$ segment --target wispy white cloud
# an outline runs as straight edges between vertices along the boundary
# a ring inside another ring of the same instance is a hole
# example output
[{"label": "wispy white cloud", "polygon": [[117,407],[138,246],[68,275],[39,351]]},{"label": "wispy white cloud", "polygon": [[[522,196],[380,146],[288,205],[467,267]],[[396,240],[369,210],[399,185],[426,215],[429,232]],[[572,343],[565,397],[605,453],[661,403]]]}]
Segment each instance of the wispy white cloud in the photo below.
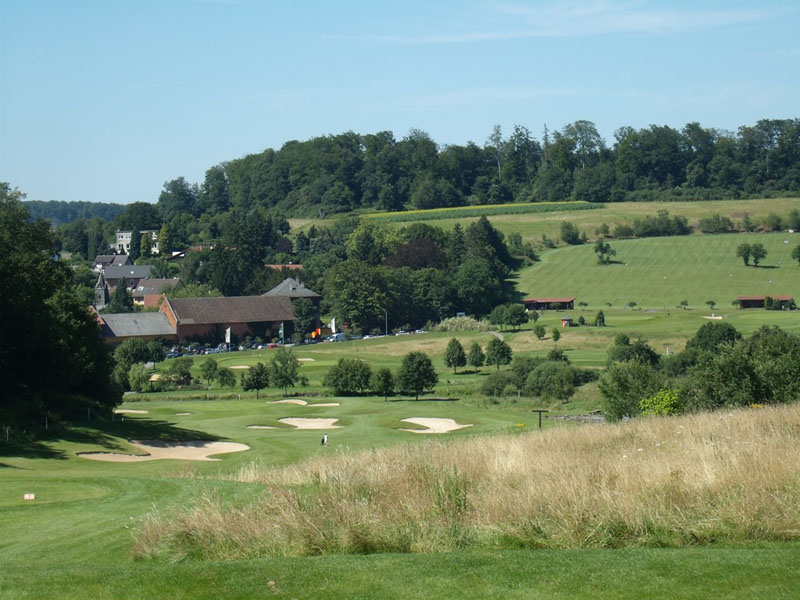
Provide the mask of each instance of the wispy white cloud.
[{"label": "wispy white cloud", "polygon": [[484,21],[493,22],[494,26],[481,29],[415,34],[386,34],[366,37],[373,42],[404,45],[451,44],[551,37],[578,37],[627,33],[668,34],[749,24],[779,16],[783,12],[776,9],[753,9],[731,8],[708,9],[669,6],[664,8],[642,0],[591,0],[587,2],[572,0],[552,0],[533,4],[501,3],[489,5]]}]

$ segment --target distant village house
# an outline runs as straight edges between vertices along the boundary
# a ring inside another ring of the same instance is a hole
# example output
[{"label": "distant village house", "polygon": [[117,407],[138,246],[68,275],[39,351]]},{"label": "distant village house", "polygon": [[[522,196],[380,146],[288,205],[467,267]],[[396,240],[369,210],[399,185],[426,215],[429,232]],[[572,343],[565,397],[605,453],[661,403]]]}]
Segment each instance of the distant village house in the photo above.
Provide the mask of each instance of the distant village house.
[{"label": "distant village house", "polygon": [[[121,254],[129,254],[132,232],[132,230],[117,230],[115,233],[115,247],[117,252]],[[150,254],[159,254],[158,236],[159,231],[157,230],[139,230],[142,237],[148,236],[150,243]]]}]

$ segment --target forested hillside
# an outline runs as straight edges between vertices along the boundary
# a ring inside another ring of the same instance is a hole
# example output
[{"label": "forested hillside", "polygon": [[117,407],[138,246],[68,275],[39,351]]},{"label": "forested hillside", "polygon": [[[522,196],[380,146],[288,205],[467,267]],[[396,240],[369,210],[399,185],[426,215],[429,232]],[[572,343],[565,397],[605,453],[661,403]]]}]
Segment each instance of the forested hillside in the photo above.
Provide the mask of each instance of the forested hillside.
[{"label": "forested hillside", "polygon": [[71,222],[77,219],[89,219],[97,217],[110,221],[124,212],[125,206],[121,204],[78,201],[69,202],[53,200],[47,201],[22,201],[33,218],[42,218],[48,220],[55,226]]},{"label": "forested hillside", "polygon": [[157,204],[165,221],[181,213],[214,215],[234,208],[242,210],[278,208],[285,216],[316,216],[364,208],[386,210],[503,203],[515,201],[584,200],[594,202],[683,199],[728,198],[800,191],[800,119],[761,120],[755,126],[742,126],[734,133],[705,128],[694,122],[680,130],[655,125],[639,130],[621,126],[610,146],[590,121],[577,121],[556,132],[544,130],[539,140],[524,126],[517,126],[505,137],[497,125],[483,146],[474,144],[440,146],[423,131],[413,130],[399,141],[390,130],[363,136],[352,132],[287,142],[279,151],[271,149],[208,168],[203,184],[190,184],[182,176],[166,183]]}]

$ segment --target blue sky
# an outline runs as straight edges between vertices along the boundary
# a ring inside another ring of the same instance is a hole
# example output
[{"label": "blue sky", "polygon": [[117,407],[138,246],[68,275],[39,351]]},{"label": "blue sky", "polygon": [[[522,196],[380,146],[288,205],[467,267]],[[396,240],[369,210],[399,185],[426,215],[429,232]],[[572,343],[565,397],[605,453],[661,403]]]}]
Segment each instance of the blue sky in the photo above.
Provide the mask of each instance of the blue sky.
[{"label": "blue sky", "polygon": [[116,202],[156,201],[165,181],[181,176],[200,183],[209,166],[296,140],[351,130],[362,134],[391,129],[399,140],[412,128],[422,129],[440,144],[484,143],[496,123],[508,134],[516,123],[528,127],[539,140],[545,123],[552,131],[578,119],[592,120],[609,145],[618,126],[640,128],[655,124],[680,128],[690,121],[729,131],[764,118],[800,118],[800,4],[793,0],[661,2],[642,0],[534,1],[513,0],[316,2],[256,0],[0,0],[0,178],[28,193],[28,199]]}]

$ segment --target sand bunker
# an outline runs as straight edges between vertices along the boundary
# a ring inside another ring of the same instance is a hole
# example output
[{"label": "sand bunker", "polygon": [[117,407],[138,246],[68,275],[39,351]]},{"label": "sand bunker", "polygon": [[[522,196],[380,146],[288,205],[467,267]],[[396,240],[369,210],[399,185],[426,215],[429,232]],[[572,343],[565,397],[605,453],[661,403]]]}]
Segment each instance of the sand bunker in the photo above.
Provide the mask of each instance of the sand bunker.
[{"label": "sand bunker", "polygon": [[339,419],[313,418],[283,418],[278,421],[295,427],[298,429],[309,429],[314,430],[334,428],[339,428],[342,426],[334,425]]},{"label": "sand bunker", "polygon": [[717,320],[722,320],[723,318],[723,316],[718,316],[712,315],[710,316],[704,316],[702,317],[706,319]]},{"label": "sand bunker", "polygon": [[116,409],[114,410],[115,414],[148,414],[148,410],[126,409]]},{"label": "sand bunker", "polygon": [[269,404],[291,404],[300,406],[319,407],[336,407],[340,406],[340,403],[322,403],[308,404],[308,402],[300,399],[282,399],[284,400],[272,401],[266,402]]},{"label": "sand bunker", "polygon": [[193,460],[198,461],[216,461],[221,459],[209,458],[213,455],[249,450],[249,446],[240,443],[228,442],[196,441],[174,442],[151,441],[143,442],[131,440],[130,443],[137,448],[148,453],[148,455],[135,455],[116,453],[95,452],[85,453],[77,453],[80,457],[93,460],[116,462],[141,462],[162,459]]},{"label": "sand bunker", "polygon": [[228,368],[235,369],[247,369],[251,368],[247,365],[235,365]]},{"label": "sand bunker", "polygon": [[314,362],[315,360],[316,359],[304,357],[306,358],[298,358],[296,359],[300,362]]},{"label": "sand bunker", "polygon": [[251,429],[263,430],[266,429],[275,429],[277,428],[272,426],[258,425],[250,425],[246,428]]},{"label": "sand bunker", "polygon": [[472,424],[459,424],[452,419],[446,418],[408,418],[401,421],[412,423],[425,427],[427,429],[400,429],[403,431],[407,431],[415,433],[422,433],[426,434],[433,433],[435,434],[444,433],[472,426]]},{"label": "sand bunker", "polygon": [[192,414],[193,413],[187,412],[182,412],[180,413],[176,413],[175,416],[188,416]]}]

